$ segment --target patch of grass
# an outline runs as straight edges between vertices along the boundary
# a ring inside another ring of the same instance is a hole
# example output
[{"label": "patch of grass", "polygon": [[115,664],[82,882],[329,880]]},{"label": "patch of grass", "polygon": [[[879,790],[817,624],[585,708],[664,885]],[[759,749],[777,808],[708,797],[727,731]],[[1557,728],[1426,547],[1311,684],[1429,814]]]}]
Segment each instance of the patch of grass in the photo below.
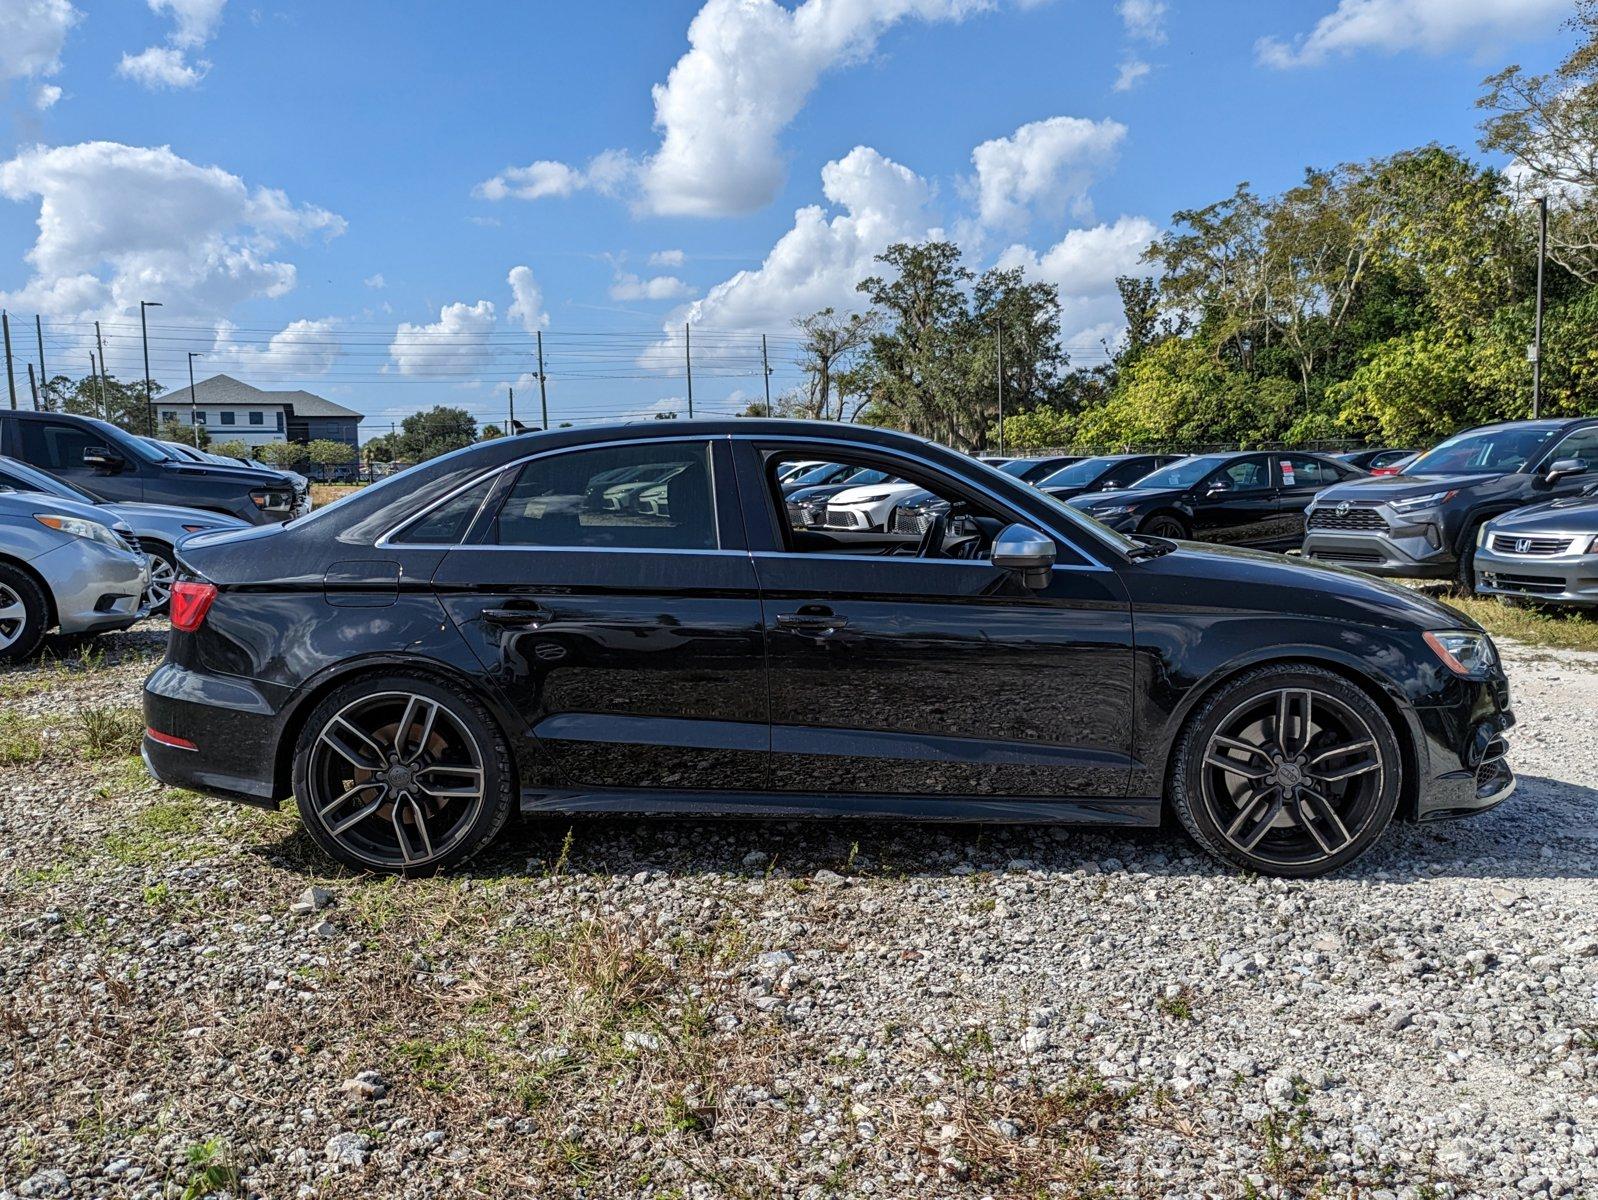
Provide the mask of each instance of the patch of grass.
[{"label": "patch of grass", "polygon": [[1440,593],[1437,598],[1474,619],[1492,634],[1529,645],[1551,648],[1598,651],[1598,616],[1582,610],[1513,605],[1488,597],[1467,596],[1453,591]]},{"label": "patch of grass", "polygon": [[143,715],[138,709],[128,706],[108,706],[81,708],[77,714],[82,743],[88,757],[95,760],[121,758],[138,754],[144,730]]},{"label": "patch of grass", "polygon": [[137,812],[123,828],[106,836],[103,844],[105,851],[114,859],[127,865],[155,865],[177,861],[189,861],[203,856],[211,848],[200,841],[208,829],[209,813],[205,803],[198,798],[182,793],[168,793],[167,797]]},{"label": "patch of grass", "polygon": [[37,763],[44,756],[46,745],[44,733],[49,724],[42,719],[16,713],[0,712],[0,766],[22,766]]},{"label": "patch of grass", "polygon": [[1190,989],[1184,986],[1173,996],[1162,996],[1157,1002],[1157,1007],[1160,1012],[1173,1019],[1185,1022],[1193,1020]]},{"label": "patch of grass", "polygon": [[18,873],[17,878],[21,884],[43,886],[60,882],[70,877],[80,869],[80,863],[71,860],[53,864],[47,867],[27,869]]},{"label": "patch of grass", "polygon": [[228,1151],[225,1143],[219,1138],[211,1138],[204,1142],[189,1146],[184,1154],[191,1172],[181,1194],[181,1200],[196,1200],[219,1193],[231,1193],[238,1187],[240,1173],[228,1160]]}]

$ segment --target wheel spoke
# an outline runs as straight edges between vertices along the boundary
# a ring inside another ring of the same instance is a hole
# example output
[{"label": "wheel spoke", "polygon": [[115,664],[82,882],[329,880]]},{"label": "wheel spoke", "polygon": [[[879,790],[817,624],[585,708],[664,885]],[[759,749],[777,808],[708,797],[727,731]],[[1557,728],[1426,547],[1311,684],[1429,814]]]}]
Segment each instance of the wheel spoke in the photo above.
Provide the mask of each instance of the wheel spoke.
[{"label": "wheel spoke", "polygon": [[1255,793],[1243,802],[1236,818],[1226,831],[1226,838],[1245,851],[1252,850],[1270,828],[1283,807],[1283,798],[1279,788],[1267,788]]},{"label": "wheel spoke", "polygon": [[[407,793],[393,807],[392,820],[400,850],[406,863],[433,858],[433,851],[430,837],[426,824],[426,819],[420,805]],[[420,838],[420,856],[415,852],[406,831],[407,825],[402,815],[408,811],[412,817],[411,827]]]},{"label": "wheel spoke", "polygon": [[[396,735],[396,747],[403,762],[410,763],[422,754],[431,738],[439,708],[437,704],[423,697],[413,695],[407,705]],[[419,711],[424,713],[421,731],[414,749],[407,753],[406,748],[410,741],[410,734]]]},{"label": "wheel spoke", "polygon": [[1351,840],[1351,835],[1328,799],[1312,789],[1306,787],[1299,789],[1294,805],[1296,818],[1326,854],[1334,854]]},{"label": "wheel spoke", "polygon": [[25,609],[19,601],[0,606],[0,622],[14,620],[19,621],[25,618]]},{"label": "wheel spoke", "polygon": [[[1359,741],[1321,751],[1310,760],[1307,770],[1312,777],[1324,783],[1340,782],[1381,769],[1381,764],[1375,740],[1363,739]],[[1364,755],[1357,761],[1326,769],[1323,764],[1355,756]]]},{"label": "wheel spoke", "polygon": [[1218,754],[1212,750],[1204,759],[1205,764],[1246,779],[1255,780],[1264,778],[1270,775],[1271,771],[1269,767],[1262,767],[1255,769],[1246,768],[1235,759],[1230,759]]},{"label": "wheel spoke", "polygon": [[[418,770],[415,777],[417,787],[428,795],[438,799],[473,799],[482,795],[482,771],[474,767],[435,765]],[[473,781],[473,785],[463,786],[436,785],[429,780],[437,775],[456,777]]]},{"label": "wheel spoke", "polygon": [[376,814],[388,797],[386,786],[372,802],[359,809],[337,824],[328,829],[333,836],[338,837]]},{"label": "wheel spoke", "polygon": [[385,753],[372,738],[341,716],[335,716],[322,733],[320,741],[358,768],[373,771],[381,770],[385,764]]},{"label": "wheel spoke", "polygon": [[1267,763],[1270,761],[1269,756],[1263,749],[1240,740],[1218,734],[1212,738],[1212,747],[1224,748],[1239,753],[1251,755]]},{"label": "wheel spoke", "polygon": [[[1313,692],[1297,690],[1285,690],[1279,693],[1276,720],[1276,740],[1282,753],[1290,757],[1306,749],[1311,735]],[[1296,738],[1293,734],[1294,718],[1294,697],[1300,698],[1301,711],[1297,714]]]}]

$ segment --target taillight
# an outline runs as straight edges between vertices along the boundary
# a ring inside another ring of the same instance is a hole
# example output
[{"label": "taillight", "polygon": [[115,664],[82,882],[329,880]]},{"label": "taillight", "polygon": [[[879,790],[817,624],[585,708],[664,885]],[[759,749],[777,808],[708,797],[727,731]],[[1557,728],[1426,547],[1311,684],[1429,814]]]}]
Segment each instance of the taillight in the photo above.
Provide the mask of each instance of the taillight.
[{"label": "taillight", "polygon": [[194,632],[202,623],[217,594],[217,589],[214,584],[191,581],[177,581],[172,588],[169,604],[170,621],[174,629],[184,632]]}]

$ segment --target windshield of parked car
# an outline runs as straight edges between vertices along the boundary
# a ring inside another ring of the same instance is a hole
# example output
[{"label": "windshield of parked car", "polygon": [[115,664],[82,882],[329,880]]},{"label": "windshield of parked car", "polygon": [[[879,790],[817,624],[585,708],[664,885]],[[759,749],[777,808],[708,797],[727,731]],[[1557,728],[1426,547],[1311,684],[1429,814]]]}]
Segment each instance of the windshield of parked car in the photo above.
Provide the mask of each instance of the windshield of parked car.
[{"label": "windshield of parked car", "polygon": [[1444,441],[1415,460],[1404,472],[1409,475],[1475,474],[1502,474],[1521,470],[1541,453],[1560,431],[1558,426],[1527,425],[1529,426],[1485,428],[1466,432]]},{"label": "windshield of parked car", "polygon": [[1013,477],[1020,477],[1037,466],[1040,460],[1023,458],[1009,460],[995,469]]},{"label": "windshield of parked car", "polygon": [[[1140,543],[1102,524],[1088,514],[1044,492],[1037,492],[1037,499],[1046,505],[1054,516],[1056,525],[1066,530],[1075,529],[1090,537],[1106,542],[1124,553],[1135,551]],[[1004,475],[1002,468],[993,466],[990,462],[978,460],[980,466],[996,475]],[[1013,476],[1008,480],[1011,487],[1015,482]]]},{"label": "windshield of parked car", "polygon": [[1105,456],[1084,459],[1057,470],[1037,483],[1039,488],[1056,487],[1076,487],[1087,486],[1093,483],[1104,473],[1116,465],[1119,460]]},{"label": "windshield of parked car", "polygon": [[859,472],[860,468],[836,463],[822,465],[806,472],[793,482],[800,487],[821,485],[831,482],[842,482]]},{"label": "windshield of parked car", "polygon": [[18,491],[35,491],[94,505],[102,503],[98,498],[78,487],[18,461],[0,458],[0,485],[8,486]]},{"label": "windshield of parked car", "polygon": [[1131,484],[1135,489],[1186,488],[1195,485],[1230,459],[1229,455],[1202,455],[1184,459],[1154,471]]}]

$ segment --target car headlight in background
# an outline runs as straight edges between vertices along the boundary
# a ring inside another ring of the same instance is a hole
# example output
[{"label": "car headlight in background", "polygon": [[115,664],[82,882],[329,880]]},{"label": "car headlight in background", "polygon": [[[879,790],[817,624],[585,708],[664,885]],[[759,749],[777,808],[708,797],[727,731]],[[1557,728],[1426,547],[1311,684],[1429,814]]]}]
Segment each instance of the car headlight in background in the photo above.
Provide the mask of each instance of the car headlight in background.
[{"label": "car headlight in background", "polygon": [[891,493],[882,493],[880,494],[872,494],[856,498],[846,503],[849,504],[870,504],[877,503],[890,498]]},{"label": "car headlight in background", "polygon": [[1422,638],[1450,671],[1462,677],[1474,679],[1485,678],[1497,662],[1497,654],[1490,637],[1484,633],[1466,630],[1425,631]]},{"label": "car headlight in background", "polygon": [[266,491],[252,491],[249,496],[256,508],[261,510],[276,509],[286,509],[292,504],[292,494]]},{"label": "car headlight in background", "polygon": [[1107,516],[1131,514],[1134,510],[1134,506],[1128,505],[1118,505],[1116,506],[1096,506],[1090,507],[1085,510],[1092,515],[1100,517]]},{"label": "car headlight in background", "polygon": [[82,518],[49,514],[35,514],[35,519],[43,525],[69,535],[93,541],[113,549],[131,553],[131,549],[108,527],[97,522]]},{"label": "car headlight in background", "polygon": [[1445,502],[1456,494],[1456,489],[1447,491],[1437,492],[1390,502],[1390,506],[1395,512],[1408,513],[1439,505]]}]

